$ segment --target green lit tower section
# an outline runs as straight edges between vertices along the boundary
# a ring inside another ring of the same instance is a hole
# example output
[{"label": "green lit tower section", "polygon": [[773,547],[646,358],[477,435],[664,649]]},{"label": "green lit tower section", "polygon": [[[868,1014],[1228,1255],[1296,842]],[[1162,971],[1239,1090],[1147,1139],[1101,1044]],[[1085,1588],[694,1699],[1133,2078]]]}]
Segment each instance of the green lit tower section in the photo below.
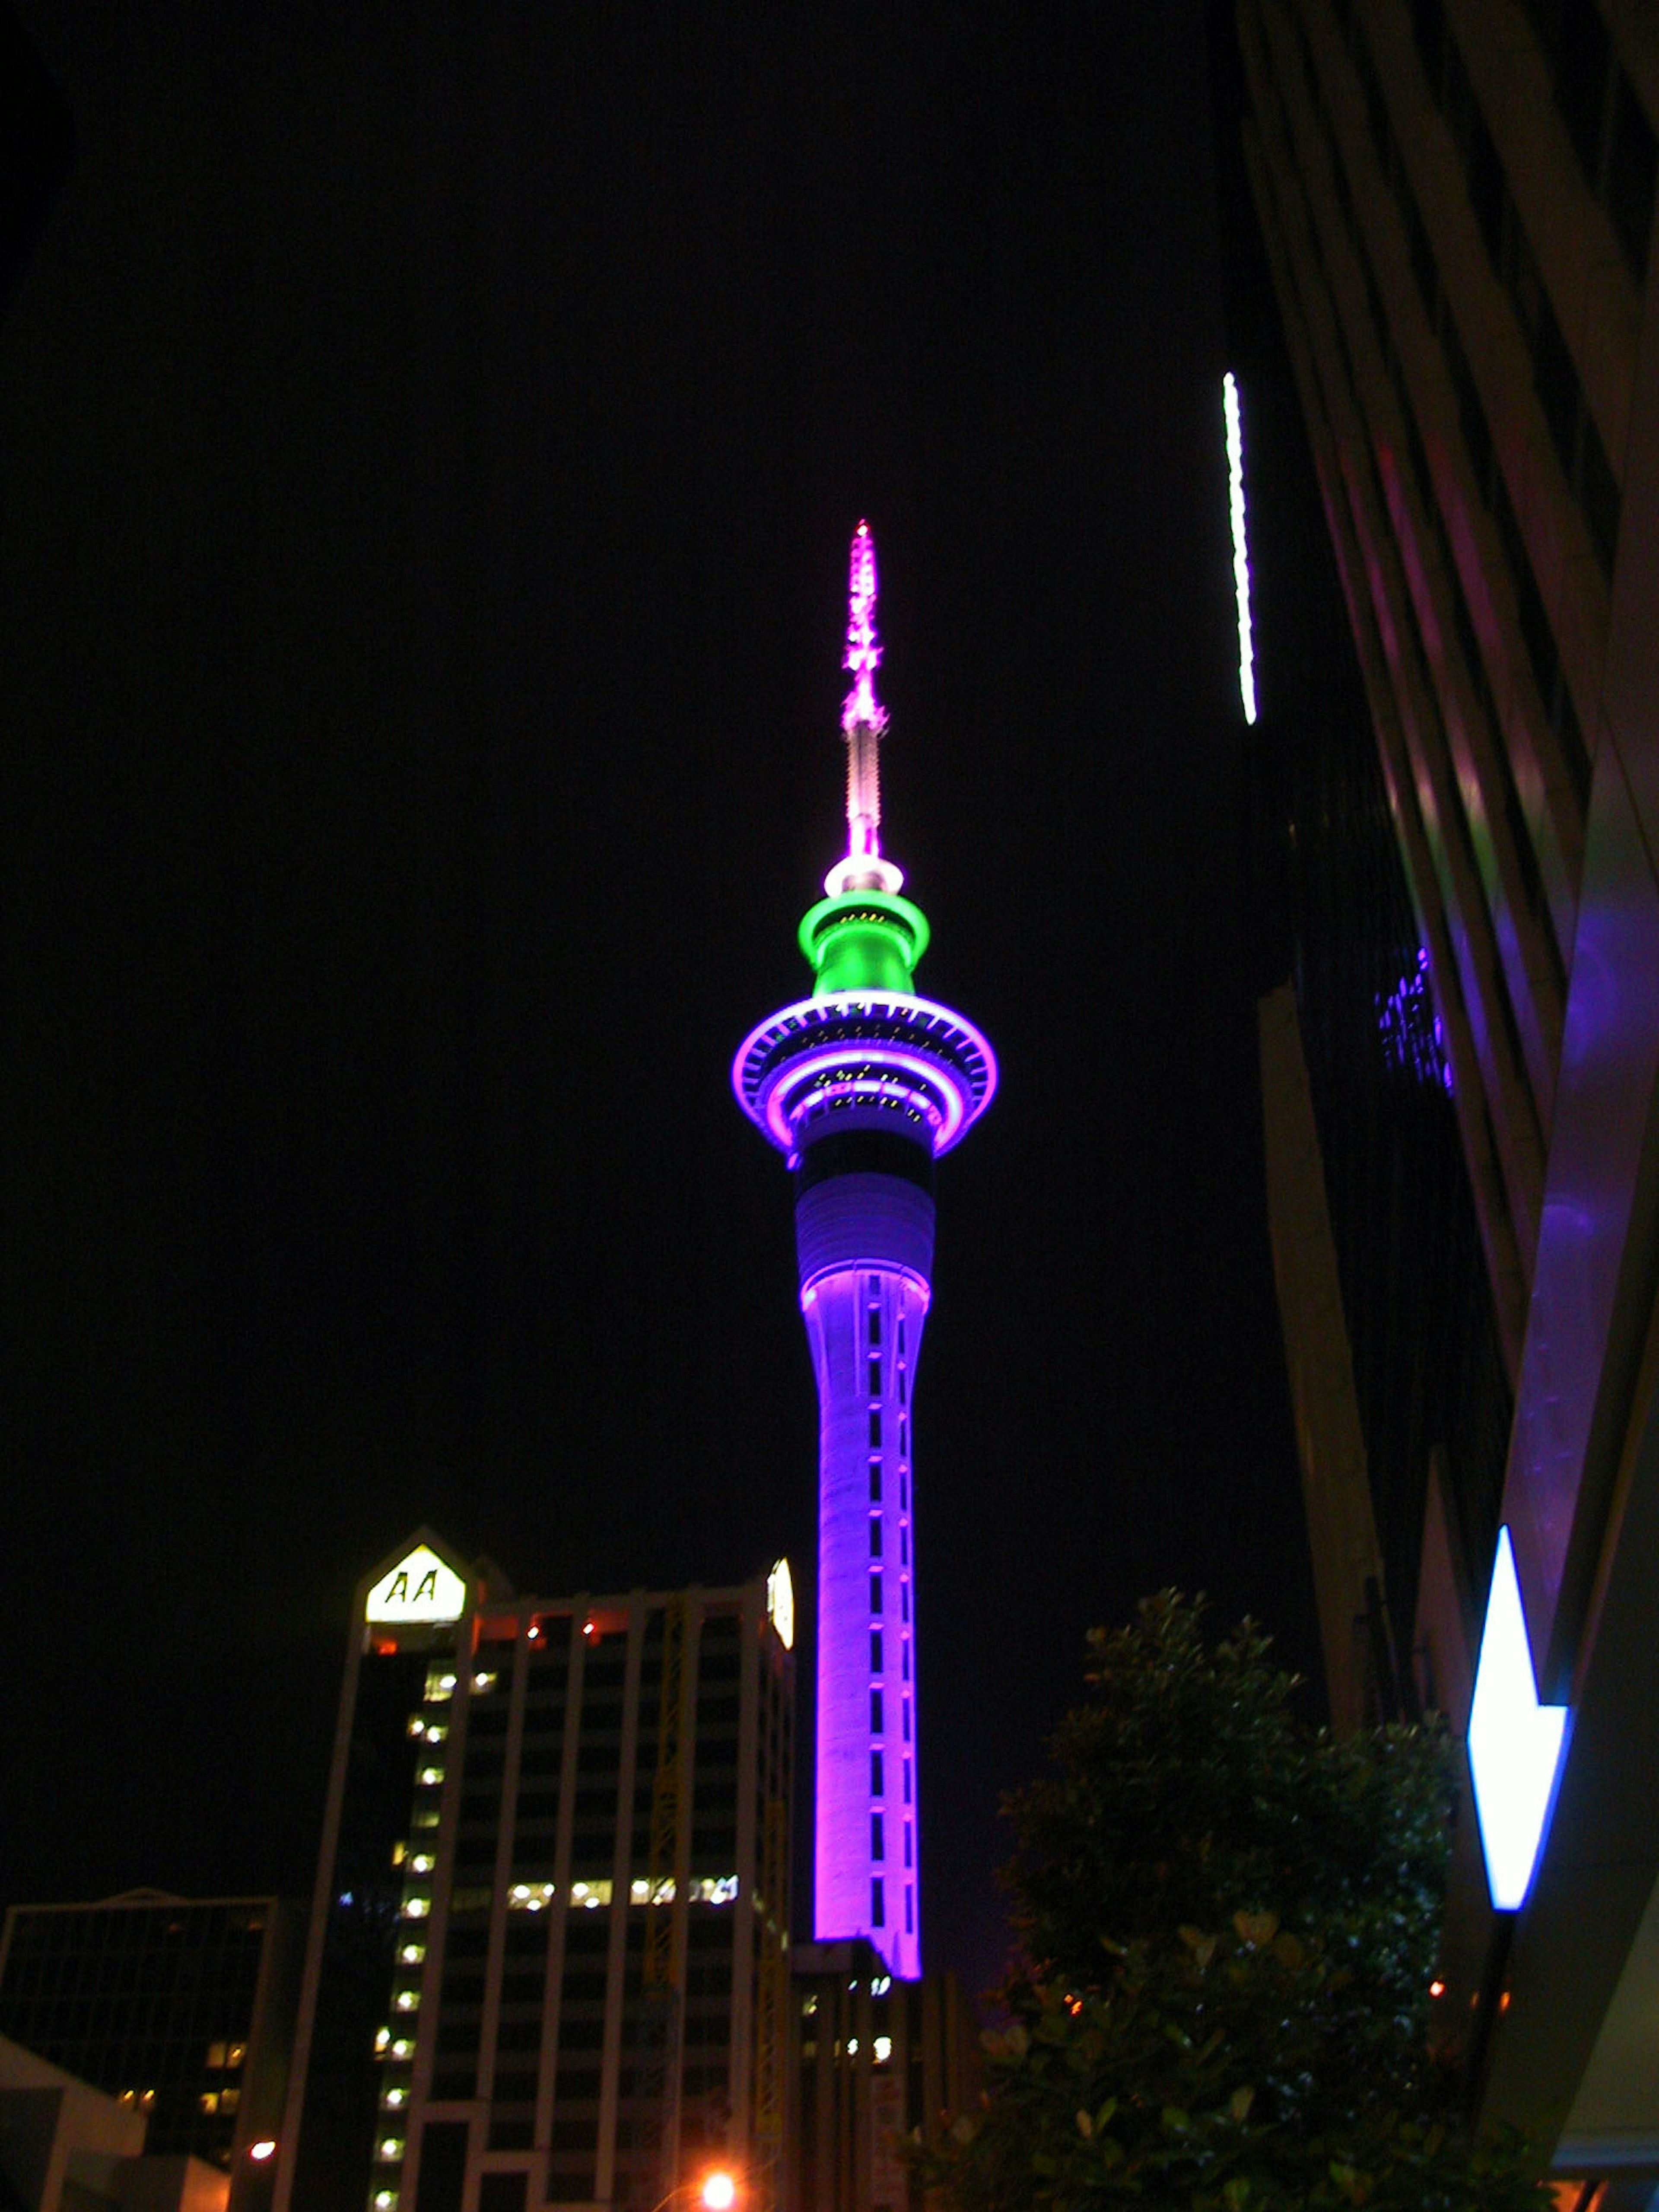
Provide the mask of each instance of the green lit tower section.
[{"label": "green lit tower section", "polygon": [[848,752],[848,850],[799,926],[799,944],[815,977],[812,994],[775,1012],[744,1042],[732,1070],[738,1102],[793,1170],[799,1297],[815,1364],[820,1415],[814,1925],[819,1942],[867,1936],[902,1979],[921,1975],[915,1574],[916,1508],[910,1425],[915,1371],[932,1290],[935,1164],[987,1107],[996,1086],[995,1059],[984,1036],[962,1016],[916,994],[914,972],[930,939],[926,916],[902,891],[902,873],[881,854],[878,750],[887,719],[875,696],[877,578],[873,540],[861,523],[852,545],[846,665],[854,680],[842,717]]}]

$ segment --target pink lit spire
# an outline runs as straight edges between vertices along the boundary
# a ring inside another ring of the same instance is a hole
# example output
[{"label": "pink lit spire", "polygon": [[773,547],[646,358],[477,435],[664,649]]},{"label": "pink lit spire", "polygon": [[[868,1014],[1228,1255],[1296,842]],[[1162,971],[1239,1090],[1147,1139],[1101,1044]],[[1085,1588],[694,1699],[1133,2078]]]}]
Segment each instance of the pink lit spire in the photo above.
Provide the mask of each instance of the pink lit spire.
[{"label": "pink lit spire", "polygon": [[867,522],[861,520],[851,544],[848,620],[843,665],[854,678],[842,708],[842,728],[848,749],[847,799],[848,854],[825,881],[831,896],[852,889],[896,891],[903,882],[902,872],[881,856],[879,841],[880,807],[878,747],[888,718],[875,693],[875,672],[883,656],[875,621],[878,586],[875,546]]}]

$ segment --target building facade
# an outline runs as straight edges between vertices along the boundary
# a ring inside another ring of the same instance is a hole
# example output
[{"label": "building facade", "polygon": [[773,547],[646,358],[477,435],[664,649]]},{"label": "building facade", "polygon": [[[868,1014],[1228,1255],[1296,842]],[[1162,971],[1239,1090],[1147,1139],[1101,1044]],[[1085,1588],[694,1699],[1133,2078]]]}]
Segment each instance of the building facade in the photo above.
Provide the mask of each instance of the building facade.
[{"label": "building facade", "polygon": [[812,996],[774,1013],[743,1042],[732,1071],[738,1103],[794,1170],[799,1297],[814,1362],[820,1411],[814,1930],[820,1942],[867,1937],[903,1980],[921,1973],[911,1409],[916,1368],[932,1288],[934,1166],[990,1103],[997,1076],[989,1043],[962,1015],[915,995],[914,970],[930,939],[926,916],[900,893],[903,875],[880,851],[878,752],[887,718],[876,699],[875,550],[866,525],[853,541],[846,666],[854,678],[842,718],[848,753],[848,848],[798,933],[816,980]]},{"label": "building facade", "polygon": [[0,1942],[0,2033],[138,2112],[145,2121],[144,2147],[153,2156],[192,2157],[231,2177],[233,2212],[268,2202],[266,2160],[249,2159],[252,2146],[275,2137],[283,2105],[302,1943],[301,1908],[270,1898],[193,1900],[142,1889],[98,1903],[11,1907]]},{"label": "building facade", "polygon": [[1449,1646],[1465,1621],[1468,1744],[1480,1841],[1453,1900],[1442,1980],[1446,2042],[1463,2053],[1484,2112],[1551,2131],[1559,2170],[1644,2203],[1659,2177],[1659,1847],[1644,1778],[1657,1754],[1659,1439],[1653,1428],[1659,1034],[1659,276],[1651,241],[1659,137],[1659,25],[1626,0],[1240,0],[1244,155],[1316,472],[1418,940],[1429,1031],[1443,1057],[1510,1415],[1498,1478],[1453,1447],[1419,1507],[1415,1636]]},{"label": "building facade", "polygon": [[881,1954],[863,1940],[799,1946],[793,1960],[791,2044],[793,2100],[790,2122],[791,2212],[907,2212],[921,2202],[921,2191],[901,2152],[904,2140],[971,2107],[977,2082],[977,2027],[953,1974],[933,1972],[909,1983],[896,1979]]},{"label": "building facade", "polygon": [[731,2162],[757,2212],[775,2203],[785,2094],[792,1628],[787,1566],[739,1589],[550,1600],[523,1595],[423,1531],[360,1584],[352,1625],[275,2202],[283,2212],[515,2212],[549,2203],[650,2208],[711,2161]]}]

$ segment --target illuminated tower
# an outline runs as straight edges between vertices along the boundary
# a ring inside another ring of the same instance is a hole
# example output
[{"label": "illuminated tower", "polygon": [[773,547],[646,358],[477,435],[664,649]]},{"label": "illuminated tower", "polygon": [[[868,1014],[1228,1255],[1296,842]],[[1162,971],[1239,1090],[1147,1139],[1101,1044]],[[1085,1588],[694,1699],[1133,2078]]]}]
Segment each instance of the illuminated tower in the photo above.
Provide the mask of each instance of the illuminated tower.
[{"label": "illuminated tower", "polygon": [[732,1078],[739,1104],[794,1170],[799,1296],[815,1363],[820,1411],[815,1935],[821,1942],[868,1936],[899,1978],[917,1978],[920,1963],[911,1398],[930,1291],[934,1225],[934,1164],[987,1107],[996,1085],[995,1059],[985,1037],[959,1014],[915,994],[913,972],[930,939],[926,916],[900,893],[902,873],[879,852],[878,745],[887,719],[877,700],[876,563],[872,535],[861,522],[852,546],[843,733],[848,747],[848,850],[799,926],[799,940],[817,978],[811,996],[781,1009],[754,1030],[736,1054]]}]

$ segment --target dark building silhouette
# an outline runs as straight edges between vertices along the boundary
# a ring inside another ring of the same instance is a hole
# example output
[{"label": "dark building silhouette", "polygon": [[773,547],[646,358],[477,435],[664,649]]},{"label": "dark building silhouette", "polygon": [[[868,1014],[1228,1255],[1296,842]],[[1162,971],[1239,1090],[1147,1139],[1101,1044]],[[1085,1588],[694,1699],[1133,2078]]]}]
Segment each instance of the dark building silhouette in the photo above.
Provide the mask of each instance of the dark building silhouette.
[{"label": "dark building silhouette", "polygon": [[[1300,1061],[1317,1143],[1282,1143],[1274,1248],[1310,1497],[1327,1460],[1375,1511],[1375,1633],[1358,1639],[1366,1696],[1407,1708],[1424,1686],[1469,1735],[1480,1828],[1465,1818],[1440,1979],[1444,2041],[1462,2054],[1480,2111],[1551,2131],[1559,2173],[1645,2203],[1659,2178],[1659,1853],[1644,1779],[1659,1753],[1659,1437],[1652,1433],[1659,1030],[1659,319],[1651,244],[1659,116],[1659,23],[1627,0],[1243,0],[1216,48],[1239,201],[1254,207],[1262,246],[1234,237],[1235,302],[1248,422],[1254,357],[1273,451],[1272,340],[1251,322],[1249,257],[1264,261],[1329,536],[1364,713],[1338,672],[1328,696],[1287,675],[1297,709],[1279,729],[1263,705],[1263,805],[1295,1002],[1263,1018],[1269,1137],[1291,1130]],[[1293,611],[1279,600],[1279,652],[1296,651]],[[1341,1297],[1319,1295],[1322,1232]]]},{"label": "dark building silhouette", "polygon": [[270,1898],[192,1900],[143,1889],[97,1903],[15,1906],[8,1912],[0,1954],[0,2033],[143,2115],[144,2150],[152,2156],[192,2156],[231,2174],[233,2210],[267,2201],[266,2160],[249,2160],[251,2145],[276,2136],[285,2092],[302,1938],[301,1908]]}]

